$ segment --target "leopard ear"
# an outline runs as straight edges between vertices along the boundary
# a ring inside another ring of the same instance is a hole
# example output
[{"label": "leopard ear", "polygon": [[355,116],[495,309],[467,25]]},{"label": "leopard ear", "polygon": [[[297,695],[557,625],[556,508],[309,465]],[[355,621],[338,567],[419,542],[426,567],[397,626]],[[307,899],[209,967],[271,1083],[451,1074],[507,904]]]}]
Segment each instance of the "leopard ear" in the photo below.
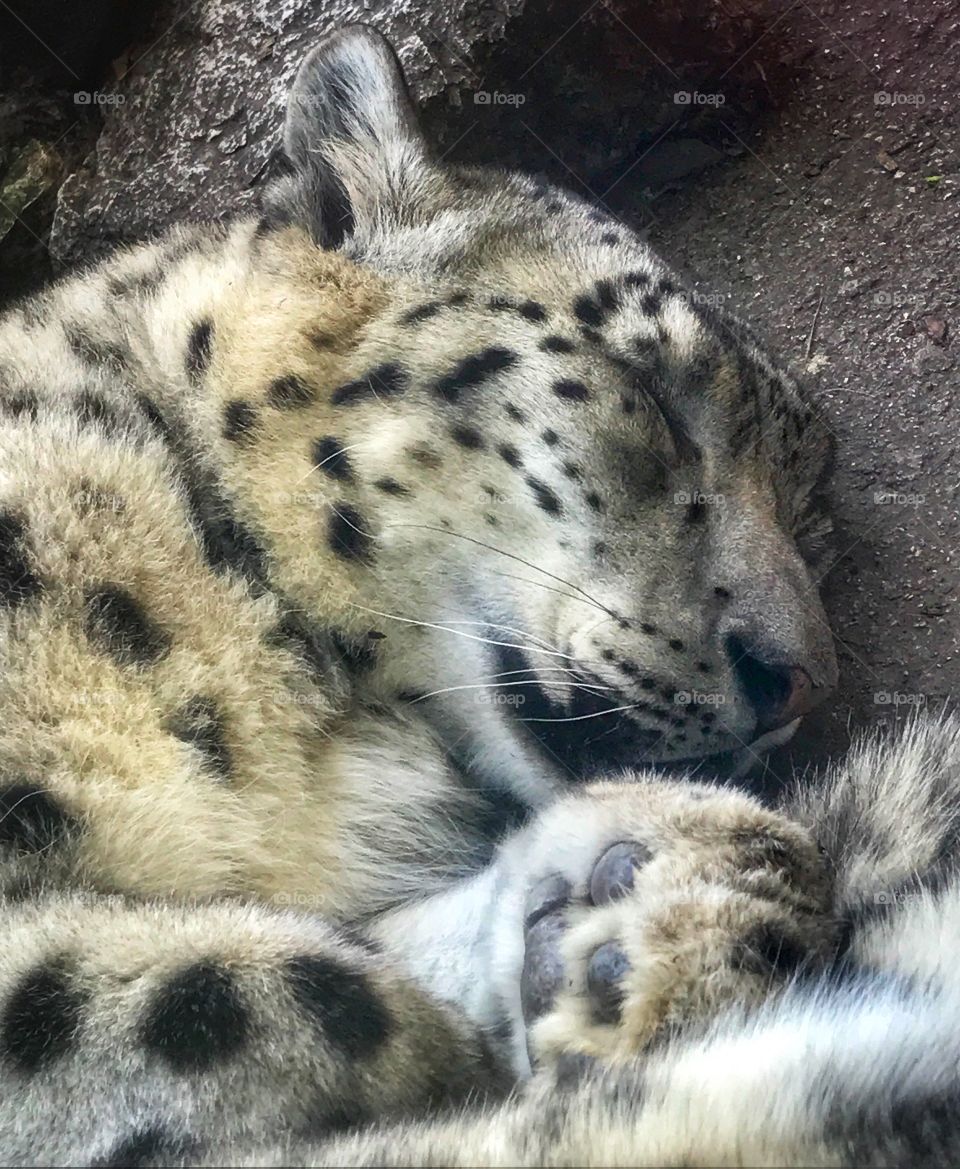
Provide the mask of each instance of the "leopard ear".
[{"label": "leopard ear", "polygon": [[351,25],[326,37],[303,61],[288,97],[283,145],[292,171],[284,181],[286,200],[293,219],[307,228],[320,246],[337,247],[359,228],[404,215],[405,204],[416,198],[418,179],[428,165],[428,153],[396,54],[382,35],[367,25]]}]

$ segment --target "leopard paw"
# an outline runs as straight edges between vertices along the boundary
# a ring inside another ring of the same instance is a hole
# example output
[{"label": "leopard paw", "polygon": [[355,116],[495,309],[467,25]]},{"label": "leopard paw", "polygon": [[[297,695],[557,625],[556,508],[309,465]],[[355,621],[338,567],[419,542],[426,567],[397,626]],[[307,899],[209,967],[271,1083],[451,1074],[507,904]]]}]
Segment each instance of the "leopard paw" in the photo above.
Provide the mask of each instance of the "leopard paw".
[{"label": "leopard paw", "polygon": [[804,829],[740,793],[691,784],[652,782],[599,784],[548,809],[518,841],[512,864],[523,885],[523,959],[519,979],[519,1006],[527,1049],[532,1065],[575,1054],[610,1060],[631,1057],[665,1033],[733,1003],[755,1003],[831,958],[835,945],[831,880],[814,841]]}]

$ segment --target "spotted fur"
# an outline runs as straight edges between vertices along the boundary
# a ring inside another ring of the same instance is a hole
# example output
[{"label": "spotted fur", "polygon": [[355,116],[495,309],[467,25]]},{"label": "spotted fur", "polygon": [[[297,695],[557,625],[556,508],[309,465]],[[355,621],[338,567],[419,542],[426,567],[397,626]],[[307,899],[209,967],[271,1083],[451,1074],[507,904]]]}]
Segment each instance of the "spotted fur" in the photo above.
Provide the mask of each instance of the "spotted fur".
[{"label": "spotted fur", "polygon": [[[773,1010],[801,971],[821,977],[846,937],[833,911],[849,870],[823,861],[813,839],[834,811],[770,812],[737,792],[660,779],[644,765],[763,750],[832,687],[836,666],[814,579],[826,523],[817,493],[830,454],[827,433],[798,388],[737,320],[706,312],[644,244],[565,193],[517,175],[444,167],[430,158],[391,50],[371,30],[355,28],[326,39],[300,68],[285,123],[286,174],[263,191],[259,214],[212,226],[184,226],[55,286],[0,318],[0,889],[8,941],[0,968],[0,1157],[15,1163],[158,1164],[219,1157],[418,1158],[421,1135],[437,1157],[571,1162],[565,1120],[531,1127],[527,1103],[493,1103],[513,1083],[576,1054],[616,1066],[728,1010]],[[472,1119],[323,1146],[330,1133],[422,1114],[469,1101]],[[568,1094],[551,1079],[549,1116],[585,1116],[606,1090],[592,1077]],[[491,1151],[492,1124],[520,1142]],[[608,1145],[593,1143],[593,1158],[614,1164]]]}]

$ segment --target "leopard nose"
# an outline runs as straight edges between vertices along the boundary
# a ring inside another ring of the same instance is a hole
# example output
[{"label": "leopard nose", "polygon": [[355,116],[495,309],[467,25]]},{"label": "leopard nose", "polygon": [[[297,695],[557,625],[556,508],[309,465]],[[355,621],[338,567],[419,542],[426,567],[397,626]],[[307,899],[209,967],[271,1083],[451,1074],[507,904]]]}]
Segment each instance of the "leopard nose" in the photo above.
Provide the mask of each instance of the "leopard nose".
[{"label": "leopard nose", "polygon": [[737,636],[729,636],[726,642],[726,650],[742,692],[756,713],[756,733],[765,733],[779,728],[812,711],[826,696],[829,690],[828,686],[815,686],[809,672],[803,665],[796,663],[783,664],[765,660],[761,651],[748,645]]}]

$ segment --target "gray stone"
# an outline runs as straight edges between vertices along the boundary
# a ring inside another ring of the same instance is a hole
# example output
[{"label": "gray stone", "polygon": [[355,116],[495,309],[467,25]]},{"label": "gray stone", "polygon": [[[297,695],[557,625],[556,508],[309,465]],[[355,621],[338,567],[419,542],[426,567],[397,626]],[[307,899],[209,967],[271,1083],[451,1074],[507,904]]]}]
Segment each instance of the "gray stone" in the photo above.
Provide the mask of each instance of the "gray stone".
[{"label": "gray stone", "polygon": [[352,22],[370,23],[385,32],[399,53],[416,98],[422,102],[474,78],[468,60],[477,49],[501,38],[507,21],[521,11],[524,0],[442,0],[324,0],[171,0],[161,6],[144,45],[132,51],[121,80],[99,92],[105,122],[92,157],[61,186],[49,247],[57,265],[102,254],[118,241],[141,238],[178,219],[218,217],[250,200],[277,141],[286,90],[302,57],[323,33]]}]

